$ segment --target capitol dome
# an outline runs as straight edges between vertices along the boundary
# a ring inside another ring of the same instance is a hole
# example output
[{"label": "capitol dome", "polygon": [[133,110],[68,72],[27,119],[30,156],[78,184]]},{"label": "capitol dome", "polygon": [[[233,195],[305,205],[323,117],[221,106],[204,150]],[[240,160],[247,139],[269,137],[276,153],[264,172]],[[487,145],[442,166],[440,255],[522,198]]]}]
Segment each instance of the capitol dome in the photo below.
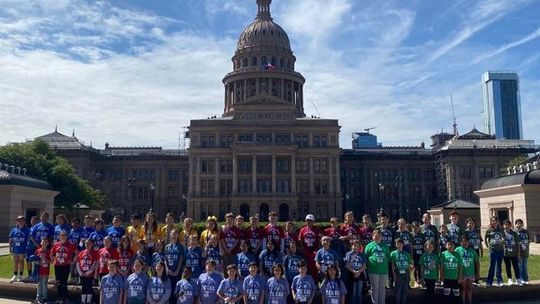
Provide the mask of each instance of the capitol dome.
[{"label": "capitol dome", "polygon": [[245,28],[240,35],[237,46],[237,50],[242,50],[247,48],[262,47],[266,48],[271,47],[288,51],[291,51],[290,41],[287,34],[282,27],[270,20],[261,19],[257,18],[256,20]]}]

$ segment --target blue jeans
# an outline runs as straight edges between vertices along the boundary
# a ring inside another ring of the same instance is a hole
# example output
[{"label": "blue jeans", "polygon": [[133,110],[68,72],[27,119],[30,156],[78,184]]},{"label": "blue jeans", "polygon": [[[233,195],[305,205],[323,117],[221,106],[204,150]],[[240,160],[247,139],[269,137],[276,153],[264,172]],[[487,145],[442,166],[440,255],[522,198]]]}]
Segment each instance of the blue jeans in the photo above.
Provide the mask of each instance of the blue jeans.
[{"label": "blue jeans", "polygon": [[47,299],[48,296],[47,293],[48,284],[47,286],[49,276],[47,275],[40,275],[38,278],[37,294],[36,299],[38,301],[42,301]]},{"label": "blue jeans", "polygon": [[[350,290],[347,291],[351,294],[349,298],[348,296],[350,303],[361,304],[363,303],[363,287],[364,281],[360,280],[356,280],[358,281],[352,281],[350,286]],[[351,275],[352,277],[352,274],[348,274]]]},{"label": "blue jeans", "polygon": [[520,275],[520,279],[523,281],[529,281],[528,274],[528,257],[523,257],[518,259],[519,271]]},{"label": "blue jeans", "polygon": [[486,283],[491,286],[493,283],[494,274],[496,274],[498,284],[502,284],[503,283],[502,274],[502,268],[503,252],[502,250],[498,251],[496,251],[492,249],[490,249],[489,253],[490,259],[490,263],[489,268],[488,275],[486,279]]}]

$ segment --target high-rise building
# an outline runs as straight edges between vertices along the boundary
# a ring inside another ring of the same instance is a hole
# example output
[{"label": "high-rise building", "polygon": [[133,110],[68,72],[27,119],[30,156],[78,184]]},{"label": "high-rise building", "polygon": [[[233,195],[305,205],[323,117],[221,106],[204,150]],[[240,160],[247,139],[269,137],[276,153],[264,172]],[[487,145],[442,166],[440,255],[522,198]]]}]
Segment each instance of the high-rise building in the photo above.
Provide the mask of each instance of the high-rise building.
[{"label": "high-rise building", "polygon": [[521,111],[519,87],[519,78],[517,73],[509,71],[487,71],[482,76],[485,132],[490,135],[494,135],[499,139],[522,139],[523,135],[521,117]]},{"label": "high-rise building", "polygon": [[377,141],[377,136],[368,132],[354,132],[353,135],[352,147],[353,149],[366,148],[377,148],[379,145]]}]

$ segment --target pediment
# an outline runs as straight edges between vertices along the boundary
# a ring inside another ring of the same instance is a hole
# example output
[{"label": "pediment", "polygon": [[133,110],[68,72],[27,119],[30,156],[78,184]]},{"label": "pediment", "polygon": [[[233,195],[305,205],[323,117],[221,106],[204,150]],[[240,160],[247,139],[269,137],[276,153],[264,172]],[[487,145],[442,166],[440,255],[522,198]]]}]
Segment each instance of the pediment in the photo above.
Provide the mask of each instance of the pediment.
[{"label": "pediment", "polygon": [[276,96],[271,95],[265,92],[264,92],[254,96],[253,96],[242,102],[243,105],[269,105],[273,104],[280,105],[291,105],[291,103],[280,98]]}]

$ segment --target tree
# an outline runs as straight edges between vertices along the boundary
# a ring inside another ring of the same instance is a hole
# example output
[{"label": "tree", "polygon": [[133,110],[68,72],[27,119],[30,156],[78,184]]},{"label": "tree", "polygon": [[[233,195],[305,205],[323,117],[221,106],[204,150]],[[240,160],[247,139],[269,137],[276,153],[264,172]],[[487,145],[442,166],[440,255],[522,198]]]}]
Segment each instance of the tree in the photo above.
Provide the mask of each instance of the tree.
[{"label": "tree", "polygon": [[514,166],[518,166],[522,164],[529,159],[528,158],[527,156],[520,155],[508,161],[508,162],[505,167],[500,169],[500,173],[502,174],[506,174],[508,168],[513,168]]},{"label": "tree", "polygon": [[77,175],[73,167],[53,150],[43,140],[36,140],[32,142],[21,144],[13,144],[0,147],[0,161],[4,163],[9,163],[17,166],[24,167],[28,170],[28,175],[47,181],[51,186],[53,190],[61,192],[55,197],[55,206],[71,209],[78,203],[83,203],[91,207],[99,207],[103,199],[102,193],[92,187],[88,181],[83,179]]}]

